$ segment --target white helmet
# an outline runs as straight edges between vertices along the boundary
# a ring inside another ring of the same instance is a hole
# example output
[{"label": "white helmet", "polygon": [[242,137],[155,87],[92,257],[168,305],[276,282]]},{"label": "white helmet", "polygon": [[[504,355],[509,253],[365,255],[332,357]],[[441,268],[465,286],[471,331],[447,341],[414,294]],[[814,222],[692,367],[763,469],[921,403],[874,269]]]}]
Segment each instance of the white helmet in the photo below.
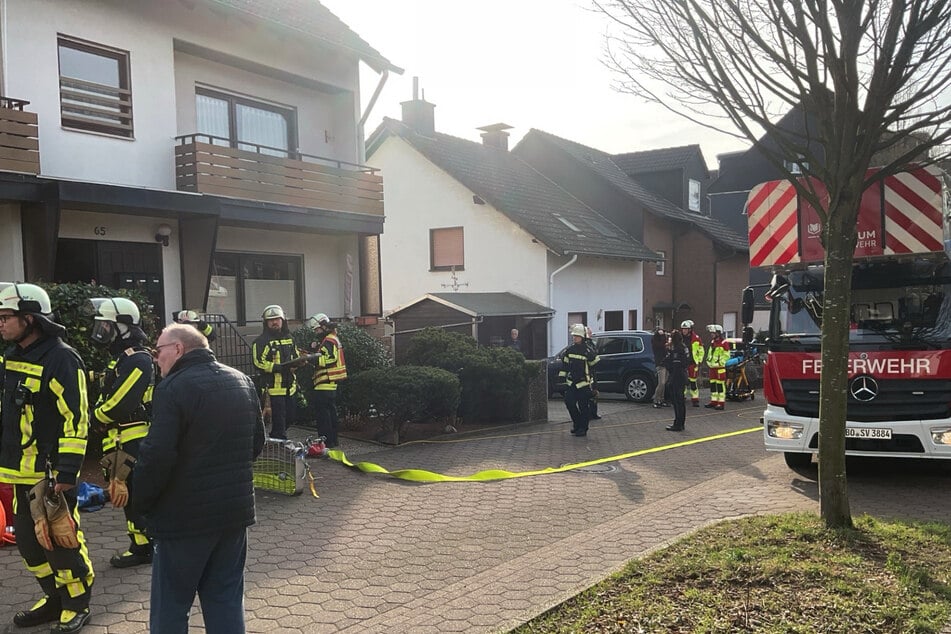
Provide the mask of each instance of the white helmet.
[{"label": "white helmet", "polygon": [[279,305],[268,305],[263,311],[262,315],[262,319],[266,320],[278,318],[286,320],[285,315],[283,308]]},{"label": "white helmet", "polygon": [[175,315],[175,321],[179,323],[190,323],[197,322],[201,319],[197,311],[191,310],[182,310]]},{"label": "white helmet", "polygon": [[140,312],[137,306],[132,300],[122,297],[113,298],[93,298],[89,300],[93,306],[94,324],[90,337],[95,343],[107,344],[116,339],[117,333],[125,337],[129,332],[129,326],[140,324]]},{"label": "white helmet", "polygon": [[49,296],[45,290],[35,284],[23,283],[0,283],[0,309],[7,309],[16,311],[20,313],[27,313],[38,314],[49,317],[52,313],[51,302]]},{"label": "white helmet", "polygon": [[569,331],[572,336],[579,336],[583,338],[586,337],[586,329],[585,325],[580,323],[576,323],[571,325]]},{"label": "white helmet", "polygon": [[680,326],[681,329],[692,329],[695,323],[691,320],[687,319],[682,322]]},{"label": "white helmet", "polygon": [[315,330],[322,325],[330,322],[329,318],[326,314],[322,313],[317,313],[306,320],[305,326],[311,329]]},{"label": "white helmet", "polygon": [[707,331],[711,333],[717,333],[722,335],[724,331],[723,327],[718,324],[710,324],[706,326]]}]

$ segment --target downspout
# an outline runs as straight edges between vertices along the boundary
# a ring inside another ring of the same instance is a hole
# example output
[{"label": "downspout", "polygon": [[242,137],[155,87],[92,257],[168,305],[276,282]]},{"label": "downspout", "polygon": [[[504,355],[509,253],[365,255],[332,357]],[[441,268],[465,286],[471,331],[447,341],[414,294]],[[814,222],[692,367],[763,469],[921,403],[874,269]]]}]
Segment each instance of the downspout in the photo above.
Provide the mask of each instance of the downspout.
[{"label": "downspout", "polygon": [[[555,308],[554,303],[554,277],[575,263],[579,257],[575,253],[570,260],[550,274],[549,287],[549,302],[552,308]],[[552,356],[554,352],[552,344],[552,335],[553,331],[552,326],[552,320],[549,320],[548,325],[548,356]]]}]

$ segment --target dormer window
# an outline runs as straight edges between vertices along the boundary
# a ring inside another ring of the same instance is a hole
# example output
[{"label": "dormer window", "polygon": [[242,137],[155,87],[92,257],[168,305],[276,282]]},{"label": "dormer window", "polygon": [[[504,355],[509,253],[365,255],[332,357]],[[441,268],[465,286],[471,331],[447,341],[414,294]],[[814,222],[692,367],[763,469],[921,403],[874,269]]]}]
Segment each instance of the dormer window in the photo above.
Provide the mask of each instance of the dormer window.
[{"label": "dormer window", "polygon": [[688,199],[688,207],[690,211],[699,212],[701,211],[701,182],[695,179],[689,179],[688,186],[689,184]]}]

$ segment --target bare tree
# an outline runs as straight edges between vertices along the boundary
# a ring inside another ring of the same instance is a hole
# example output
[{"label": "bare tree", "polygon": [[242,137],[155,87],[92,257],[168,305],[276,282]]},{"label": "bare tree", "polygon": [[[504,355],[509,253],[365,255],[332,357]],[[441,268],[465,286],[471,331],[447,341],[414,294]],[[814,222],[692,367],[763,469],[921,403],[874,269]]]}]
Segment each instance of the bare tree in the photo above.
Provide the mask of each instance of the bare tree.
[{"label": "bare tree", "polygon": [[[795,185],[798,195],[820,213],[825,260],[820,401],[819,477],[821,514],[828,527],[852,526],[845,468],[845,426],[851,269],[857,236],[857,220],[862,192],[874,182],[865,175],[873,160],[885,162],[874,181],[908,168],[910,163],[924,164],[944,160],[951,129],[951,103],[948,90],[951,78],[951,4],[949,0],[594,0],[594,6],[612,19],[607,41],[607,63],[620,73],[619,89],[643,97],[699,124],[750,140],[773,166]],[[796,179],[791,163],[825,184],[828,198],[818,196],[808,179]],[[781,114],[799,109],[802,125],[782,125]]]}]

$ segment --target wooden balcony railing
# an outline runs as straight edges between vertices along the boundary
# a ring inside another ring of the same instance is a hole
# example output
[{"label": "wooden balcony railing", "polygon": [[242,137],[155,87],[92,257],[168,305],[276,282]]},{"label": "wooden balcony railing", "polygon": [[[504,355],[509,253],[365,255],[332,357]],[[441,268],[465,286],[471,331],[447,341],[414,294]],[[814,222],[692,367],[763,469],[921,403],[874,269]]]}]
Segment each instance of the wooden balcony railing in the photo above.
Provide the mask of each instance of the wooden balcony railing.
[{"label": "wooden balcony railing", "polygon": [[325,158],[296,153],[291,156],[284,150],[251,144],[240,144],[255,150],[227,147],[228,140],[204,134],[179,136],[175,152],[177,185],[180,190],[329,210],[383,215],[383,191],[382,178],[373,168]]},{"label": "wooden balcony railing", "polygon": [[30,102],[0,96],[0,171],[21,172],[35,175],[40,173],[40,158],[38,136],[37,114],[22,110]]}]

